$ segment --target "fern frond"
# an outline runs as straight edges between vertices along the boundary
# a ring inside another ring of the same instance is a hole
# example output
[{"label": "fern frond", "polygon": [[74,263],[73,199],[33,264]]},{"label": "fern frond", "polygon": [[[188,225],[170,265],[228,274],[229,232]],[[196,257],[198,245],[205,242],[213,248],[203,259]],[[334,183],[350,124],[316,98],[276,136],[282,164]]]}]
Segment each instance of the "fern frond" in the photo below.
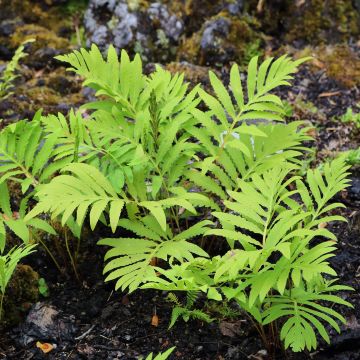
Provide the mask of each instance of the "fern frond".
[{"label": "fern frond", "polygon": [[95,227],[100,217],[108,206],[110,207],[110,222],[113,229],[115,229],[125,202],[119,198],[116,192],[106,178],[95,168],[89,165],[80,163],[66,165],[61,172],[70,172],[72,175],[61,175],[56,177],[48,184],[40,186],[37,192],[39,199],[38,204],[26,215],[25,219],[30,219],[45,211],[51,213],[54,218],[60,215],[62,216],[61,222],[64,224],[76,210],[77,214],[76,219],[77,223],[81,226],[88,211],[90,210],[90,225],[92,229]]},{"label": "fern frond", "polygon": [[19,182],[22,186],[23,192],[26,192],[30,185],[35,186],[40,183],[47,182],[54,173],[73,160],[73,152],[57,158],[58,148],[58,138],[56,133],[47,134],[41,126],[39,121],[34,120],[31,122],[21,121],[11,125],[2,130],[0,134],[0,183],[10,178]]},{"label": "fern frond", "polygon": [[[332,209],[335,205],[331,205],[331,207],[324,208],[327,202],[337,193],[349,186],[350,180],[346,177],[350,174],[346,171],[350,168],[345,162],[343,158],[339,157],[331,162],[324,165],[324,174],[322,175],[319,169],[311,170],[309,169],[307,173],[306,178],[311,194],[316,204],[316,213],[319,215]],[[306,198],[305,200],[311,207],[312,203],[309,199],[310,197],[309,193],[303,188]]]},{"label": "fern frond", "polygon": [[309,351],[317,347],[317,341],[315,331],[316,329],[323,339],[330,344],[330,339],[326,329],[322,323],[325,322],[339,332],[341,332],[336,320],[344,323],[347,321],[339,313],[330,307],[324,306],[317,303],[319,299],[352,307],[349,303],[337,296],[324,294],[325,292],[330,290],[323,289],[323,294],[316,294],[318,293],[308,292],[300,287],[281,297],[271,297],[266,301],[273,303],[263,312],[263,324],[265,325],[279,318],[283,317],[287,318],[281,329],[280,337],[285,343],[285,347],[291,347],[293,351],[298,352],[307,348]]},{"label": "fern frond", "polygon": [[154,216],[149,215],[138,221],[132,221],[124,219],[120,220],[119,225],[141,236],[141,238],[102,239],[97,243],[113,247],[105,255],[105,260],[109,260],[104,269],[104,273],[109,273],[105,281],[116,280],[116,289],[124,289],[129,288],[130,293],[144,283],[155,277],[157,269],[152,264],[152,259],[157,258],[162,259],[168,262],[170,258],[175,259],[181,262],[194,260],[194,255],[204,257],[208,257],[207,253],[198,246],[187,241],[180,237],[176,238],[172,237],[170,231],[164,231],[159,225]]},{"label": "fern frond", "polygon": [[166,351],[164,353],[160,353],[153,358],[153,353],[150,353],[145,360],[164,360],[168,359],[168,358],[171,354],[175,348],[176,347],[171,347],[173,348],[170,348]]},{"label": "fern frond", "polygon": [[[303,130],[299,130],[299,123],[292,123],[287,125],[280,124],[272,125],[259,125],[258,129],[267,136],[265,137],[254,137],[248,134],[238,134],[238,138],[233,139],[233,143],[241,144],[243,150],[231,146],[216,150],[213,144],[215,139],[211,137],[204,140],[206,136],[206,131],[203,127],[202,138],[198,140],[202,143],[204,152],[209,155],[202,162],[194,163],[194,168],[185,173],[188,179],[205,191],[215,194],[223,200],[228,199],[224,189],[233,190],[238,190],[237,178],[248,180],[255,173],[260,175],[281,163],[288,163],[298,166],[301,162],[299,158],[303,150],[302,142],[309,139]],[[196,136],[200,131],[200,129],[195,130],[191,129],[188,131]],[[210,146],[211,153],[208,152],[208,146],[201,141],[206,141]]]}]

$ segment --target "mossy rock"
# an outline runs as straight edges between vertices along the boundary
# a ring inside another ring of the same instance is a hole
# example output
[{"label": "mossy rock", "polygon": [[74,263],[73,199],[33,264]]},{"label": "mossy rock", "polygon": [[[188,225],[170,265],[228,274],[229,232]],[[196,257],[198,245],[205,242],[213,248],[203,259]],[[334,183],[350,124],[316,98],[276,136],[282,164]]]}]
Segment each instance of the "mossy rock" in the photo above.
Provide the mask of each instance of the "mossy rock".
[{"label": "mossy rock", "polygon": [[298,58],[305,56],[312,56],[314,60],[311,65],[312,71],[325,70],[327,76],[336,80],[340,86],[347,88],[360,87],[360,57],[358,53],[346,44],[340,44],[336,45],[323,45],[316,47],[308,47],[294,54]]},{"label": "mossy rock", "polygon": [[229,16],[225,11],[206,21],[201,30],[185,40],[178,50],[178,60],[185,60],[203,66],[221,66],[234,61],[242,65],[247,64],[250,58],[254,56],[262,54],[263,34],[257,30],[258,24],[255,19],[247,16],[239,18],[233,16]]},{"label": "mossy rock", "polygon": [[54,60],[55,56],[65,52],[69,49],[70,43],[68,39],[58,36],[53,32],[42,26],[34,24],[25,24],[25,25],[18,27],[12,35],[10,39],[10,46],[15,49],[26,40],[35,39],[35,41],[26,45],[26,51],[29,55],[23,61],[25,64],[38,69],[48,66],[54,67],[55,66],[60,66],[60,63]]},{"label": "mossy rock", "polygon": [[172,62],[167,64],[165,68],[173,74],[178,73],[184,74],[184,80],[190,83],[190,88],[192,88],[198,84],[201,83],[203,87],[207,88],[210,84],[208,74],[210,69],[207,67],[195,65],[187,62]]},{"label": "mossy rock", "polygon": [[328,76],[335,79],[340,84],[347,88],[358,87],[360,86],[360,59],[359,54],[354,51],[349,47],[345,45],[339,45],[335,46],[322,46],[315,51],[315,55],[324,65]]},{"label": "mossy rock", "polygon": [[34,23],[51,28],[56,31],[63,21],[67,21],[62,16],[59,5],[63,4],[68,0],[7,0],[5,1],[0,1],[0,21],[8,19],[21,18],[26,23]]},{"label": "mossy rock", "polygon": [[310,43],[316,44],[321,43],[331,43],[340,42],[359,35],[360,31],[359,25],[360,19],[359,12],[350,0],[311,0],[306,2],[301,6],[297,7],[292,6],[294,10],[292,18],[289,19],[288,28],[289,30],[286,36],[287,41],[292,41],[302,39]]},{"label": "mossy rock", "polygon": [[4,101],[0,103],[0,118],[4,119],[6,124],[21,119],[26,118],[31,119],[39,108],[43,109],[43,114],[56,113],[60,112],[65,114],[73,107],[77,107],[81,105],[86,101],[80,90],[80,83],[77,78],[65,74],[65,68],[60,68],[49,74],[45,73],[39,77],[35,76],[15,87],[14,94]]},{"label": "mossy rock", "polygon": [[29,265],[18,265],[7,287],[4,299],[2,326],[8,326],[17,324],[21,321],[25,313],[31,306],[33,304],[38,301],[39,295],[39,290],[38,286],[39,276]]},{"label": "mossy rock", "polygon": [[48,15],[46,13],[41,7],[40,4],[29,0],[14,0],[10,1],[0,1],[0,20],[8,19],[13,18],[20,16],[27,22],[39,22],[39,19],[47,18]]},{"label": "mossy rock", "polygon": [[27,40],[31,39],[35,39],[35,42],[31,44],[31,49],[33,53],[40,49],[45,48],[52,48],[64,51],[66,49],[70,46],[69,41],[65,38],[57,36],[54,32],[49,30],[44,27],[34,24],[26,24],[17,28],[11,37],[11,44],[13,48],[17,48],[20,44]]},{"label": "mossy rock", "polygon": [[140,53],[144,62],[160,62],[164,63],[174,59],[177,47],[183,32],[184,26],[180,18],[174,13],[170,9],[165,3],[150,1],[146,2],[138,0],[126,0],[110,1],[102,3],[96,0],[90,0],[88,7],[84,15],[84,27],[88,46],[92,43],[97,44],[101,51],[106,52],[109,44],[113,44],[115,48],[119,51],[123,49],[127,50],[129,54]]},{"label": "mossy rock", "polygon": [[187,35],[188,35],[200,30],[204,22],[204,20],[215,15],[221,11],[224,7],[224,0],[191,0],[179,1],[167,0],[166,2],[168,3],[172,10],[180,16],[186,19],[186,31]]},{"label": "mossy rock", "polygon": [[245,10],[260,20],[262,32],[272,36],[281,37],[288,43],[294,43],[301,46],[305,44],[319,45],[323,43],[330,44],[347,41],[352,37],[356,39],[360,33],[360,4],[358,0],[300,0],[296,1],[292,0],[266,0],[262,1],[256,0],[249,0],[245,6]]}]

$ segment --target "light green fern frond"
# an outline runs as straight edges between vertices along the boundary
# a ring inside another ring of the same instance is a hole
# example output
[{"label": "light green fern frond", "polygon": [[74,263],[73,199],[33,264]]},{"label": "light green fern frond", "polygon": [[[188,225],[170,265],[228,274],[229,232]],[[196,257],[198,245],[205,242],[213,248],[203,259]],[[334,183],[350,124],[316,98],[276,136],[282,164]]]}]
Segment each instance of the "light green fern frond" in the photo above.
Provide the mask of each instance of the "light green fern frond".
[{"label": "light green fern frond", "polygon": [[195,108],[192,112],[197,121],[197,126],[186,129],[193,137],[197,139],[202,148],[201,153],[206,156],[201,162],[195,163],[192,169],[186,173],[190,181],[204,190],[217,196],[223,200],[227,198],[224,189],[237,189],[236,180],[239,177],[246,179],[254,173],[260,174],[280,162],[300,163],[299,156],[304,152],[303,141],[310,139],[300,127],[302,123],[295,123],[284,125],[263,122],[263,120],[283,120],[284,111],[282,102],[278,96],[269,93],[278,86],[289,85],[289,81],[299,65],[308,59],[302,59],[294,61],[285,56],[275,60],[271,58],[266,60],[258,67],[258,58],[253,58],[249,64],[247,82],[247,98],[244,94],[239,71],[236,65],[232,67],[230,75],[230,93],[214,73],[210,73],[210,78],[215,96],[208,94],[203,90],[199,90],[200,96],[209,109],[206,113]]},{"label": "light green fern frond", "polygon": [[47,134],[42,127],[40,121],[34,120],[32,122],[20,121],[15,124],[10,125],[3,129],[0,134],[0,183],[10,178],[20,183],[22,187],[22,191],[25,193],[30,185],[36,186],[37,184],[48,181],[54,173],[73,160],[73,154],[66,154],[57,158],[57,152],[58,138],[56,133]]},{"label": "light green fern frond", "polygon": [[76,221],[81,226],[88,211],[89,211],[90,225],[93,230],[94,228],[107,207],[109,207],[110,221],[111,227],[115,229],[125,202],[118,195],[104,175],[95,168],[89,165],[80,163],[66,165],[61,172],[70,172],[72,175],[60,175],[53,179],[49,184],[43,185],[38,187],[37,196],[40,198],[38,204],[27,214],[26,219],[30,219],[41,213],[46,212],[51,213],[53,218],[61,215],[61,221],[63,225],[76,210]]},{"label": "light green fern frond", "polygon": [[271,305],[263,312],[263,324],[266,325],[282,317],[287,319],[282,326],[280,336],[284,342],[286,348],[290,346],[294,352],[302,351],[306,348],[310,351],[317,347],[317,341],[315,329],[327,343],[330,343],[328,332],[323,323],[329,325],[340,333],[340,329],[336,321],[346,322],[345,318],[336,311],[330,307],[319,304],[319,300],[326,301],[352,307],[352,305],[338,296],[327,294],[336,288],[339,290],[351,290],[351,288],[344,286],[335,287],[331,286],[327,289],[325,285],[321,292],[307,291],[301,286],[288,292],[282,296],[277,296],[269,297],[266,302]]},{"label": "light green fern frond", "polygon": [[[109,273],[105,281],[116,280],[116,289],[124,289],[129,288],[130,293],[144,283],[155,277],[157,269],[152,263],[153,259],[157,258],[169,262],[176,260],[181,262],[194,260],[194,255],[204,257],[208,257],[207,253],[198,246],[189,242],[184,238],[178,237],[174,237],[168,227],[165,232],[154,217],[150,215],[135,221],[125,219],[119,220],[119,226],[131,231],[138,235],[138,238],[102,239],[97,243],[113,247],[106,253],[105,260],[109,260],[104,269],[104,273]],[[188,237],[191,237],[189,233]]]},{"label": "light green fern frond", "polygon": [[164,360],[168,359],[168,358],[171,354],[174,351],[175,347],[171,347],[173,348],[170,348],[166,351],[164,353],[160,353],[154,357],[153,353],[149,354],[145,360]]}]

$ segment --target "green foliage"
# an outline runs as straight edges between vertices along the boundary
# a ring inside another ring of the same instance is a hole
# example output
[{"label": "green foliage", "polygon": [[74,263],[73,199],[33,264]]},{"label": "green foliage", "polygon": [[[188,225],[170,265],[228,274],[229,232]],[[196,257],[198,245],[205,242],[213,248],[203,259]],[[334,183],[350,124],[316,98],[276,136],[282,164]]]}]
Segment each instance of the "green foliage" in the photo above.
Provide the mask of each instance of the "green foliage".
[{"label": "green foliage", "polygon": [[359,148],[352,150],[347,151],[342,154],[343,155],[345,156],[345,161],[350,165],[359,165],[360,163],[360,146]]},{"label": "green foliage", "polygon": [[[359,129],[360,129],[360,113],[356,113],[353,109],[349,107],[345,113],[340,117],[341,122],[346,123],[353,123],[356,128]],[[360,108],[360,104],[357,104],[357,108],[359,109]]]},{"label": "green foliage", "polygon": [[197,319],[204,322],[209,323],[213,321],[210,316],[200,309],[194,309],[193,307],[197,297],[198,293],[196,292],[188,291],[187,294],[186,304],[183,306],[177,297],[174,293],[169,293],[168,298],[169,301],[175,305],[172,310],[171,321],[170,319],[169,329],[173,327],[178,319],[181,317],[186,323],[191,319]]},{"label": "green foliage", "polygon": [[[0,184],[10,180],[19,182],[24,193],[38,203],[28,212],[24,211],[23,222],[38,221],[44,212],[64,224],[76,224],[78,231],[87,220],[93,230],[100,221],[114,232],[121,228],[118,237],[101,239],[98,244],[110,247],[106,254],[104,271],[107,281],[116,280],[116,289],[134,291],[140,288],[155,288],[170,291],[204,292],[209,299],[217,301],[233,300],[255,320],[265,343],[273,342],[265,337],[266,325],[278,322],[281,329],[280,338],[295,351],[317,348],[315,330],[328,342],[329,338],[323,322],[339,330],[336,320],[345,321],[341,315],[323,302],[351,305],[333,293],[350,288],[334,284],[335,272],[328,261],[336,250],[335,236],[321,224],[345,219],[328,213],[343,205],[329,202],[333,196],[347,186],[347,166],[341,158],[325,165],[322,172],[309,169],[305,176],[296,175],[302,167],[302,156],[309,151],[302,143],[310,139],[302,122],[283,123],[287,110],[280,98],[271,92],[280,86],[288,86],[297,68],[305,59],[294,61],[285,55],[277,59],[269,58],[259,65],[257,56],[251,59],[245,85],[236,64],[231,67],[229,86],[225,86],[213,72],[209,74],[213,96],[197,85],[190,93],[182,75],[173,75],[159,67],[149,76],[143,75],[141,59],[137,54],[132,60],[124,50],[119,59],[114,48],[110,46],[105,60],[96,45],[89,50],[82,49],[56,58],[69,64],[70,69],[84,78],[84,85],[93,88],[100,100],[82,106],[89,115],[85,118],[71,111],[67,120],[63,115],[38,116],[31,122],[22,122],[5,128],[0,135]],[[179,316],[210,320],[202,313],[192,309],[192,300],[182,307],[172,296],[177,310],[173,312],[171,327]],[[205,250],[207,241],[216,242],[226,240],[229,250],[226,254],[210,257]],[[9,206],[1,205],[5,214]]]},{"label": "green foliage", "polygon": [[154,357],[153,353],[151,353],[147,356],[145,360],[164,360],[168,359],[168,358],[171,354],[174,351],[175,347],[171,347],[173,348],[170,348],[166,351],[164,353],[160,353]]},{"label": "green foliage", "polygon": [[38,284],[39,292],[42,296],[47,297],[49,296],[49,289],[45,279],[44,278],[40,278],[38,281]]},{"label": "green foliage", "polygon": [[2,313],[3,301],[5,294],[6,289],[9,282],[15,270],[17,265],[21,259],[27,256],[34,251],[35,245],[28,245],[26,246],[18,247],[14,247],[6,254],[0,256],[0,290],[1,294],[0,311],[0,319],[1,321]]},{"label": "green foliage", "polygon": [[[324,165],[323,177],[318,169],[308,171],[305,182],[298,176],[290,176],[291,166],[275,167],[262,175],[254,174],[250,181],[238,180],[239,191],[229,191],[230,199],[224,203],[229,212],[213,212],[214,216],[219,219],[223,229],[211,229],[206,233],[226,238],[230,244],[236,246],[225,255],[207,259],[198,258],[191,262],[175,265],[169,270],[157,269],[164,277],[154,277],[152,282],[144,286],[160,289],[204,291],[210,299],[222,301],[224,297],[229,300],[233,299],[262,326],[281,318],[283,322],[280,335],[286,346],[296,351],[316,349],[317,343],[315,329],[329,343],[329,337],[321,320],[339,331],[339,327],[334,319],[345,322],[344,318],[332,308],[318,304],[320,300],[350,306],[350,304],[332,293],[341,290],[350,290],[348,286],[335,285],[334,280],[328,281],[325,276],[336,276],[336,272],[330,266],[328,259],[334,256],[335,238],[332,232],[318,225],[327,222],[346,219],[336,215],[326,215],[329,211],[342,206],[339,202],[328,205],[328,201],[339,191],[347,186],[349,182],[346,178],[348,167],[341,158]],[[292,199],[295,194],[301,197],[301,202]],[[290,190],[289,185],[296,186],[296,190]]]},{"label": "green foliage", "polygon": [[8,97],[13,94],[12,89],[14,80],[19,76],[15,74],[17,69],[18,71],[19,65],[19,61],[23,58],[27,56],[27,55],[24,51],[26,44],[35,40],[27,40],[18,47],[15,53],[10,62],[6,65],[5,69],[1,75],[0,80],[0,100]]}]

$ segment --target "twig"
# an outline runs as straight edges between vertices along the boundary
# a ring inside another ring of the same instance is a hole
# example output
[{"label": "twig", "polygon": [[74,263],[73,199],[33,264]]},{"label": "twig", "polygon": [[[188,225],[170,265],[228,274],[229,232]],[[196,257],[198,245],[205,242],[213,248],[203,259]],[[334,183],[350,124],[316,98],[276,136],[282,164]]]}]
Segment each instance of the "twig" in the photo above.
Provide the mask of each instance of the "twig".
[{"label": "twig", "polygon": [[126,350],[124,349],[113,347],[103,345],[99,344],[96,344],[92,346],[93,348],[102,350],[113,351],[120,351],[125,352]]},{"label": "twig", "polygon": [[81,335],[75,338],[75,340],[81,340],[87,336],[95,327],[95,325],[92,325],[90,328]]}]

